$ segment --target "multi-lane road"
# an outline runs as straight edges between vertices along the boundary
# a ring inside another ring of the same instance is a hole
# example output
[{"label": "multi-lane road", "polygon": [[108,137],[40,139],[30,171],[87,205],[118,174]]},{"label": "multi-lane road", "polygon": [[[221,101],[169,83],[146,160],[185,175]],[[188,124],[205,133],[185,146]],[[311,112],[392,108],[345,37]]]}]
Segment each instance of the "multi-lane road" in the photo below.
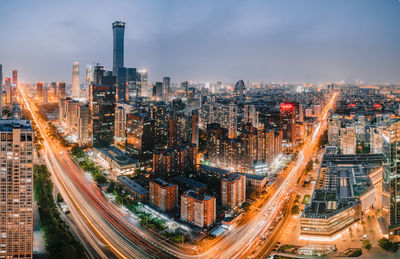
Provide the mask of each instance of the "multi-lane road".
[{"label": "multi-lane road", "polygon": [[40,120],[37,115],[36,107],[30,103],[22,89],[21,94],[27,108],[31,113],[33,119],[36,123],[43,138],[44,157],[46,164],[53,176],[54,181],[70,208],[72,217],[78,232],[85,240],[84,245],[90,247],[88,250],[91,257],[108,258],[112,257],[129,258],[170,258],[174,257],[185,258],[243,258],[250,255],[261,239],[268,230],[280,212],[283,204],[288,197],[306,164],[311,157],[319,137],[326,128],[326,122],[327,116],[337,97],[337,93],[333,94],[329,102],[324,108],[318,125],[314,130],[313,134],[299,152],[295,164],[287,174],[270,198],[261,208],[259,212],[254,214],[248,222],[232,230],[223,238],[205,250],[196,252],[164,242],[159,237],[151,235],[134,226],[128,221],[117,207],[102,196],[97,186],[86,179],[85,174],[69,155],[66,149],[48,136],[46,129],[46,122]]},{"label": "multi-lane road", "polygon": [[126,220],[116,206],[111,203],[102,196],[98,188],[92,183],[87,181],[85,177],[85,173],[76,165],[68,153],[66,149],[50,138],[46,130],[46,123],[40,120],[36,113],[35,107],[31,104],[23,91],[20,91],[25,104],[37,126],[43,139],[44,159],[48,168],[52,174],[55,183],[69,206],[80,233],[86,233],[85,237],[92,248],[91,250],[94,257],[99,257],[106,258],[111,256],[110,251],[117,257],[124,258],[174,258],[169,253],[165,252],[155,244],[149,242],[137,233],[136,229],[131,226]]}]

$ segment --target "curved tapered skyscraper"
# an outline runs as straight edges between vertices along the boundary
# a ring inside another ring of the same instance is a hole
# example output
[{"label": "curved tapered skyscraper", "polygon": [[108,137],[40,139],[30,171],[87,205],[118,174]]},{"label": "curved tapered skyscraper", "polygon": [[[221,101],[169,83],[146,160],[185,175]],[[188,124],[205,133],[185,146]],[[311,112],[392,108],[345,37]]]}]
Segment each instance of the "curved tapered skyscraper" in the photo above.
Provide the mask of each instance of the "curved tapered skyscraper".
[{"label": "curved tapered skyscraper", "polygon": [[113,75],[116,76],[118,75],[118,69],[124,66],[124,37],[125,23],[120,21],[116,21],[112,24],[113,30]]},{"label": "curved tapered skyscraper", "polygon": [[80,98],[80,83],[79,66],[79,62],[73,62],[73,66],[72,81],[72,98]]}]

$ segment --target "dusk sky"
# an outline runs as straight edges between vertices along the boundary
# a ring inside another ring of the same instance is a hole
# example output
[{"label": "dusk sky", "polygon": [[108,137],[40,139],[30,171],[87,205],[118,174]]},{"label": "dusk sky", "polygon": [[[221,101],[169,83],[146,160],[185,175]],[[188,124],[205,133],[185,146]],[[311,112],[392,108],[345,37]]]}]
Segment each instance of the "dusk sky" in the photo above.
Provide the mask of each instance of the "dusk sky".
[{"label": "dusk sky", "polygon": [[368,82],[400,82],[400,4],[398,0],[295,0],[229,1],[225,0],[205,1],[172,0],[120,1],[41,1],[1,0],[0,5],[0,62],[3,66],[4,77],[10,76],[12,68],[18,69],[22,81],[72,81],[72,61],[80,62],[82,79],[86,64],[97,62],[112,70],[112,21],[119,20],[126,21],[125,40],[125,66],[149,70],[149,81],[160,81],[163,76],[170,76],[174,82],[188,80],[213,82],[219,80],[229,83],[242,79],[246,81],[317,82],[364,80]]}]

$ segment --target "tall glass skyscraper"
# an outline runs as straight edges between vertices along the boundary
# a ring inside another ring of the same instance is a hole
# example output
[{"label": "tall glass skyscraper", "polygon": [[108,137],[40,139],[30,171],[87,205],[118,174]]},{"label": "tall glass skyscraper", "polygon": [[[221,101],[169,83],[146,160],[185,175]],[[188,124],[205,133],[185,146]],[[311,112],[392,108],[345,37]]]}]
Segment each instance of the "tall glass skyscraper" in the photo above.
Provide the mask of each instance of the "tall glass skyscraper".
[{"label": "tall glass skyscraper", "polygon": [[400,163],[400,120],[396,120],[390,126],[383,130],[382,136],[383,142],[383,157],[384,169],[382,177],[382,205],[390,211],[387,216],[387,220],[389,225],[389,231],[394,234],[399,235],[400,233]]},{"label": "tall glass skyscraper", "polygon": [[73,62],[73,66],[72,81],[72,98],[80,98],[80,83],[79,66],[79,62]]},{"label": "tall glass skyscraper", "polygon": [[118,75],[118,69],[122,67],[124,67],[124,37],[125,23],[120,21],[116,21],[112,24],[113,30],[113,75],[116,76]]}]

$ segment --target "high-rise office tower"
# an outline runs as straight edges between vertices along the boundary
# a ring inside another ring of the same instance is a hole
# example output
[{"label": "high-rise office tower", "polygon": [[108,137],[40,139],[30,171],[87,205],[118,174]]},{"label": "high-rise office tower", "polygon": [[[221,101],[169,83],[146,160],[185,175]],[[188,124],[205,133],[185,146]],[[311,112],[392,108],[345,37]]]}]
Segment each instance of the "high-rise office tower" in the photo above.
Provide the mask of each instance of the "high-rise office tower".
[{"label": "high-rise office tower", "polygon": [[236,84],[234,90],[234,94],[236,101],[236,102],[240,104],[244,102],[245,92],[245,85],[243,80],[239,80]]},{"label": "high-rise office tower", "polygon": [[155,129],[154,134],[155,144],[157,148],[164,147],[167,145],[168,141],[169,124],[168,120],[167,107],[165,103],[163,102],[159,102],[154,105],[152,113],[154,121],[154,125]]},{"label": "high-rise office tower", "polygon": [[117,103],[116,105],[115,120],[115,126],[114,135],[115,133],[114,145],[118,148],[125,150],[126,146],[126,122],[127,114],[131,113],[133,106],[128,104],[122,103]]},{"label": "high-rise office tower", "polygon": [[79,62],[73,62],[72,82],[72,98],[79,98],[80,96],[80,83],[79,66]]},{"label": "high-rise office tower", "polygon": [[75,106],[76,116],[75,114],[76,120],[76,133],[78,141],[80,145],[85,145],[89,143],[89,129],[90,113],[90,109],[88,105],[77,105]]},{"label": "high-rise office tower", "polygon": [[153,91],[152,96],[153,100],[158,101],[162,101],[163,99],[163,84],[160,82],[155,82],[153,85]]},{"label": "high-rise office tower", "polygon": [[384,168],[382,176],[382,203],[383,207],[389,210],[386,218],[389,225],[389,231],[396,235],[400,235],[400,199],[398,198],[400,195],[400,185],[398,184],[400,180],[400,122],[398,119],[382,131],[383,137],[383,168]]},{"label": "high-rise office tower", "polygon": [[127,69],[124,67],[119,67],[118,69],[116,79],[117,77],[117,101],[121,103],[125,103],[126,102],[127,88],[126,81],[127,83]]},{"label": "high-rise office tower", "polygon": [[181,83],[182,88],[185,92],[185,97],[188,98],[188,81],[184,81],[182,82]]},{"label": "high-rise office tower", "polygon": [[3,87],[3,79],[2,66],[0,63],[0,120],[2,117],[2,103]]},{"label": "high-rise office tower", "polygon": [[283,135],[282,139],[286,147],[290,149],[294,144],[295,142],[296,137],[295,130],[296,121],[295,112],[295,107],[293,103],[282,103],[280,106],[280,129],[283,133]]},{"label": "high-rise office tower", "polygon": [[104,75],[105,71],[104,67],[99,64],[97,64],[94,68],[93,83],[98,84],[102,84],[102,78]]},{"label": "high-rise office tower", "polygon": [[[116,95],[116,86],[115,88],[116,81],[115,76],[112,76],[112,73],[108,72],[100,79],[101,84],[97,84],[92,81],[91,85],[89,103],[91,114],[91,129],[93,144],[94,147],[99,146],[108,146],[114,143],[114,129],[115,117]],[[96,68],[95,71],[95,80],[96,78]]]},{"label": "high-rise office tower", "polygon": [[42,82],[37,82],[37,86],[36,91],[37,97],[40,99],[38,100],[43,100],[44,94],[44,83]]},{"label": "high-rise office tower", "polygon": [[162,81],[163,87],[162,87],[164,92],[163,94],[165,98],[166,97],[170,94],[170,77],[163,77],[163,83]]},{"label": "high-rise office tower", "polygon": [[116,21],[112,23],[113,33],[113,75],[116,76],[118,75],[118,69],[122,67],[124,67],[124,38],[125,22],[117,21]]},{"label": "high-rise office tower", "polygon": [[149,89],[148,84],[148,74],[147,70],[139,70],[138,75],[139,85],[140,83],[141,95],[144,97],[151,97],[152,95],[152,91]]},{"label": "high-rise office tower", "polygon": [[65,98],[66,94],[66,86],[65,82],[58,82],[57,85],[57,98],[60,100],[64,98]]},{"label": "high-rise office tower", "polygon": [[135,158],[141,161],[145,161],[147,158],[151,158],[154,147],[154,121],[147,116],[147,114],[135,113],[127,114],[126,121],[126,153]]},{"label": "high-rise office tower", "polygon": [[86,75],[85,79],[86,83],[86,98],[89,98],[90,90],[90,84],[93,80],[94,76],[94,65],[92,64],[90,64],[86,66]]},{"label": "high-rise office tower", "polygon": [[138,76],[136,68],[127,68],[126,75],[126,101],[130,103],[133,103],[136,99],[137,98],[141,96],[141,91],[140,87],[137,83]]},{"label": "high-rise office tower", "polygon": [[0,152],[0,158],[1,162],[0,169],[0,195],[1,199],[0,206],[0,258],[32,258],[33,246],[33,142],[33,131],[30,122],[26,120],[6,119],[8,120],[0,120],[0,132],[1,136],[0,141],[2,148]]},{"label": "high-rise office tower", "polygon": [[2,64],[0,64],[0,88],[2,86],[3,82],[3,77]]},{"label": "high-rise office tower", "polygon": [[18,82],[18,72],[15,68],[12,72],[12,84],[15,86],[17,86]]}]

